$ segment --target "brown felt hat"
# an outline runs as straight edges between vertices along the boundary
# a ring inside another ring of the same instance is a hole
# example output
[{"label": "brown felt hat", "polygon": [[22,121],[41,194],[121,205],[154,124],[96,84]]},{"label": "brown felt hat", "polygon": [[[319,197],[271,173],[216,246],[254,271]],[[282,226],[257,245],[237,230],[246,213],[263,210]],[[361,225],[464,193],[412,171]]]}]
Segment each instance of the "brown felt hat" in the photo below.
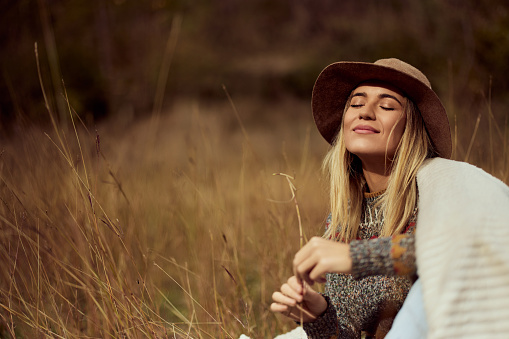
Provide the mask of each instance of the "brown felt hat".
[{"label": "brown felt hat", "polygon": [[340,129],[343,112],[350,93],[361,83],[371,80],[377,80],[387,82],[401,89],[408,98],[412,100],[420,111],[435,152],[441,157],[450,159],[452,151],[452,145],[450,128],[446,111],[439,98],[431,88],[431,84],[424,74],[414,67],[398,59],[392,58],[390,59],[380,59],[374,63],[356,62],[336,62],[326,67],[319,75],[314,85],[312,97],[312,110],[316,125],[323,137],[331,144]]}]

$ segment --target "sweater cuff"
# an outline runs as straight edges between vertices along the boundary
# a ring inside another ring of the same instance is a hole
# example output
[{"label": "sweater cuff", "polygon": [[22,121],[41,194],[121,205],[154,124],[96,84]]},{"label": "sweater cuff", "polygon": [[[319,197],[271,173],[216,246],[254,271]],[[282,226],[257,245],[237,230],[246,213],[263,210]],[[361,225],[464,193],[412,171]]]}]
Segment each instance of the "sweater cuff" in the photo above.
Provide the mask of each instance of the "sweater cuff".
[{"label": "sweater cuff", "polygon": [[391,256],[391,237],[386,238],[378,238],[367,240],[354,240],[350,242],[350,254],[352,261],[352,275],[354,279],[359,279],[375,275],[384,275],[389,276],[394,275],[394,268]]},{"label": "sweater cuff", "polygon": [[339,332],[337,315],[336,310],[331,304],[329,296],[323,295],[327,302],[327,308],[325,312],[312,322],[304,323],[303,327],[309,339],[310,338],[328,338],[337,337]]}]

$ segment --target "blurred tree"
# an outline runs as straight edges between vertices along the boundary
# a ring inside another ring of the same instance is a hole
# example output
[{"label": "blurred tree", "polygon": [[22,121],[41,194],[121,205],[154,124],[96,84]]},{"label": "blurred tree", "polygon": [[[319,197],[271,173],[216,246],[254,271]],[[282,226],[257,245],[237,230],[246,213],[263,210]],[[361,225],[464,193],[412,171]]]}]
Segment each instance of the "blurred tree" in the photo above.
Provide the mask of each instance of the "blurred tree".
[{"label": "blurred tree", "polygon": [[196,96],[206,99],[225,98],[220,85],[224,84],[236,95],[260,96],[265,99],[277,99],[284,95],[295,95],[308,99],[314,81],[320,69],[330,62],[341,60],[373,61],[383,57],[398,57],[418,66],[428,74],[437,91],[460,105],[469,105],[463,98],[477,100],[487,93],[490,76],[492,80],[494,106],[509,104],[505,93],[509,88],[509,80],[505,75],[509,67],[509,4],[504,0],[387,0],[344,1],[324,0],[221,0],[149,0],[145,1],[125,0],[67,0],[39,1],[21,0],[14,2],[4,1],[0,6],[0,44],[1,48],[0,113],[4,122],[19,113],[35,120],[45,119],[33,52],[34,41],[39,43],[43,77],[50,91],[59,91],[51,77],[51,47],[45,39],[42,9],[46,7],[56,47],[61,75],[65,82],[71,103],[78,113],[93,120],[111,114],[135,117],[151,113],[161,77],[162,65],[170,61],[163,59],[175,16],[182,17],[182,24],[174,56],[171,60],[163,103],[169,104],[176,96]]}]

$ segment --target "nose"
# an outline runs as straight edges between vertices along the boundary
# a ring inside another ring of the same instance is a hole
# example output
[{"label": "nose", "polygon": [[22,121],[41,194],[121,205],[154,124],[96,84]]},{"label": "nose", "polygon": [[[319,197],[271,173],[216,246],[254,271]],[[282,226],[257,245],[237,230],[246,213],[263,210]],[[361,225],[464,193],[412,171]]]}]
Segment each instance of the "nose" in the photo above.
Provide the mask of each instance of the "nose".
[{"label": "nose", "polygon": [[365,104],[361,110],[359,112],[359,119],[368,120],[375,120],[375,115],[374,108],[372,104]]}]

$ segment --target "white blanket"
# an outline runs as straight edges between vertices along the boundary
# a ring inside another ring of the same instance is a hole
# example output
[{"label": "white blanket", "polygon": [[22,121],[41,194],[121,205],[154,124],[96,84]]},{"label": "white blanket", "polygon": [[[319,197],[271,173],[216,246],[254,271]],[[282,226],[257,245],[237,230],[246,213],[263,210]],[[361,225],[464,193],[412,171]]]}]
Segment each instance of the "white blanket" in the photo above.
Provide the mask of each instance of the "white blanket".
[{"label": "white blanket", "polygon": [[416,232],[416,252],[418,273],[422,282],[424,303],[429,330],[427,338],[509,338],[509,187],[502,182],[476,167],[465,163],[437,158],[425,162],[418,173],[417,179],[419,191],[419,208]]}]

